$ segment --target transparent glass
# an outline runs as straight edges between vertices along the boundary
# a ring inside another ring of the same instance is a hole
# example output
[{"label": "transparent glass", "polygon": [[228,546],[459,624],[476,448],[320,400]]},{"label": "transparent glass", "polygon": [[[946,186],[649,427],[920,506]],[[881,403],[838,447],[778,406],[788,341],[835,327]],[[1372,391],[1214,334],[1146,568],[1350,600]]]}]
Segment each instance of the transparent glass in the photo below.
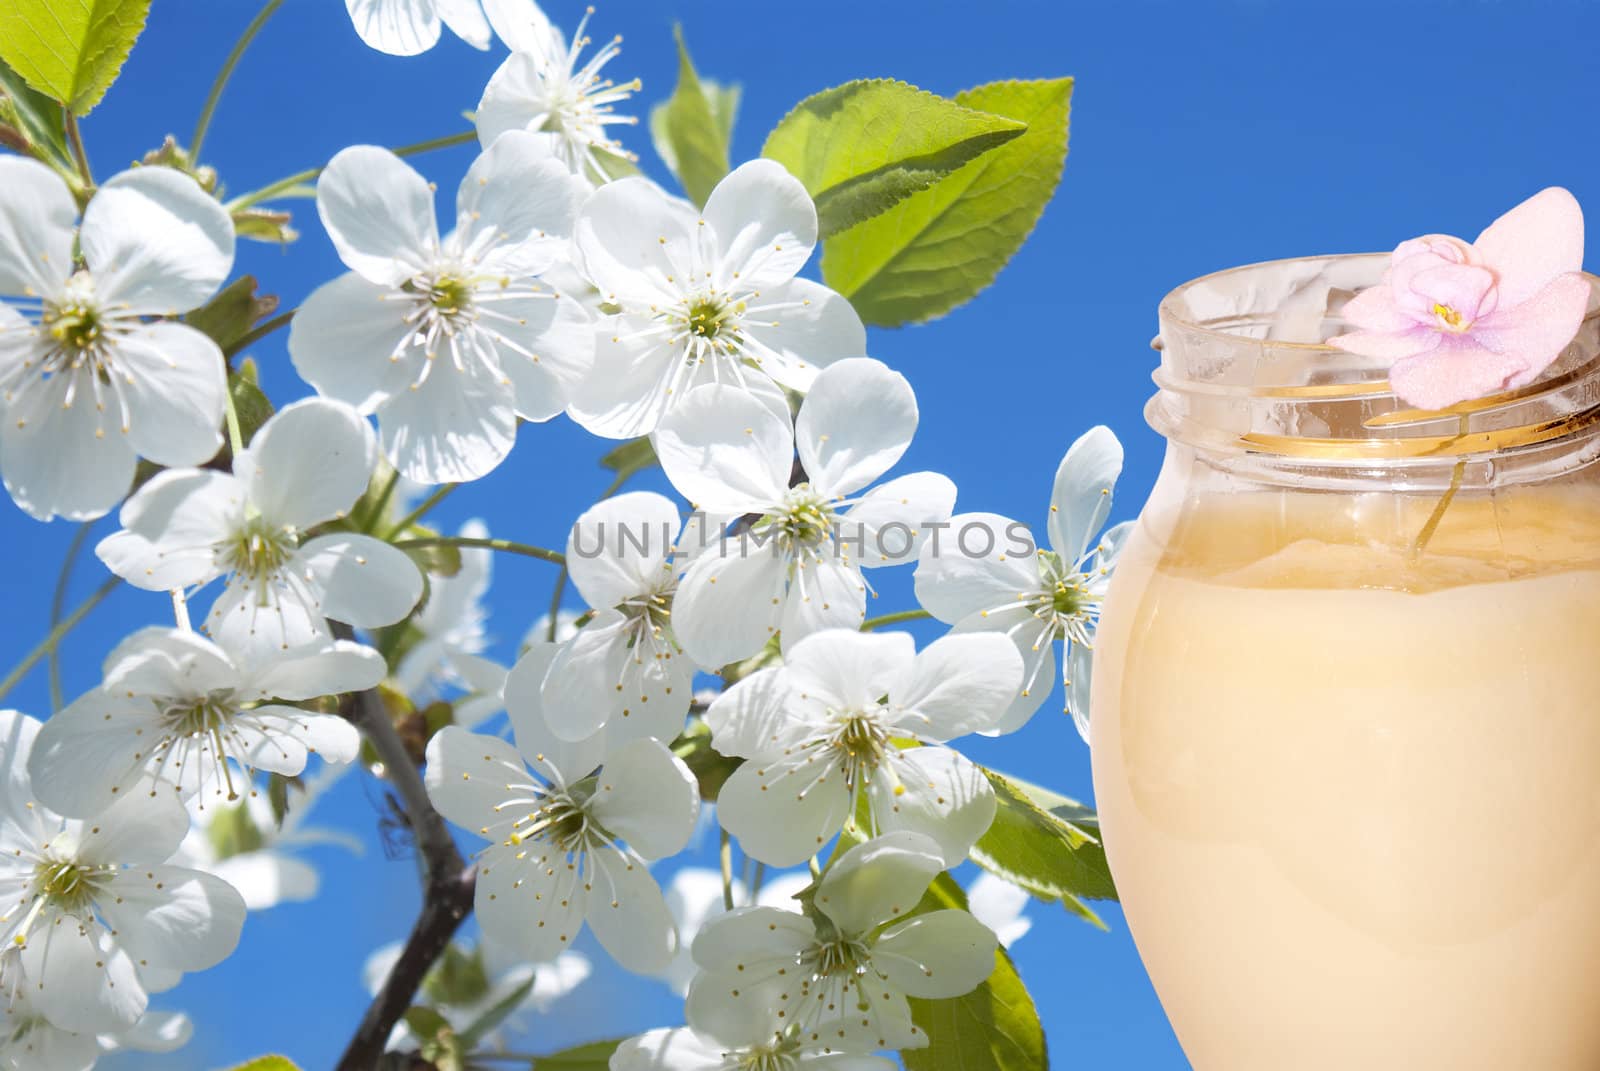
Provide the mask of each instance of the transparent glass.
[{"label": "transparent glass", "polygon": [[1378,280],[1384,255],[1288,260],[1230,270],[1183,285],[1161,303],[1159,390],[1146,415],[1169,442],[1163,472],[1119,563],[1098,631],[1092,702],[1092,769],[1106,846],[1135,941],[1188,1057],[1198,1071],[1505,1071],[1594,1071],[1600,1060],[1600,604],[1600,297],[1564,355],[1534,385],[1438,413],[1413,411],[1393,396],[1380,366],[1326,346],[1350,294]]}]

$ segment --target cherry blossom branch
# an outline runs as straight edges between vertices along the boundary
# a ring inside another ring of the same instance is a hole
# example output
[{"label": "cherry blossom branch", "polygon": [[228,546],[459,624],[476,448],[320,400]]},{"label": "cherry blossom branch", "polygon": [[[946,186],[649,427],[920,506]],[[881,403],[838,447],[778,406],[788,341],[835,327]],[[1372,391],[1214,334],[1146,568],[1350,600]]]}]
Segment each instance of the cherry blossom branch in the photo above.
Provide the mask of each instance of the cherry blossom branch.
[{"label": "cherry blossom branch", "polygon": [[[236,212],[281,195],[297,186],[315,181],[326,167],[318,166],[294,174],[242,195],[226,203],[224,207],[231,212]],[[478,137],[475,129],[390,150],[396,155],[404,157],[476,141]]]},{"label": "cherry blossom branch", "polygon": [[[53,631],[60,624],[65,608],[66,594],[77,559],[93,526],[92,521],[80,524],[69,545],[62,564],[52,596],[50,622],[50,627]],[[52,712],[60,710],[63,705],[63,693],[60,670],[59,644],[55,644],[49,651],[47,668],[51,708]]]},{"label": "cherry blossom branch", "polygon": [[200,152],[221,95],[229,81],[234,70],[249,45],[271,17],[282,4],[284,0],[269,0],[246,27],[221,66],[204,103],[189,145],[190,160],[199,162]]},{"label": "cherry blossom branch", "polygon": [[458,488],[460,484],[453,483],[440,486],[392,528],[389,534],[389,538],[399,535],[414,525],[429,513],[435,507]]},{"label": "cherry blossom branch", "polygon": [[96,606],[121,584],[121,578],[113,576],[107,580],[69,615],[58,623],[43,640],[24,657],[0,682],[0,698],[4,698],[39,660],[54,651],[59,641],[86,616]]},{"label": "cherry blossom branch", "polygon": [[860,631],[870,631],[883,627],[910,621],[928,619],[933,616],[927,611],[922,609],[914,609],[889,614],[864,620],[860,627]]},{"label": "cherry blossom branch", "polygon": [[[337,1066],[337,1071],[375,1071],[393,1028],[411,1005],[426,975],[472,909],[476,874],[463,860],[446,823],[432,805],[420,773],[394,727],[380,696],[373,689],[350,696],[341,713],[365,735],[382,763],[385,774],[402,803],[425,868],[424,903],[397,962],[371,1004]],[[335,635],[347,639],[353,634],[347,625],[334,624]]]},{"label": "cherry blossom branch", "polygon": [[565,555],[559,552],[536,546],[495,538],[481,538],[458,536],[417,537],[391,543],[397,549],[434,546],[454,546],[464,548],[482,548],[523,555],[561,565],[566,565]]}]

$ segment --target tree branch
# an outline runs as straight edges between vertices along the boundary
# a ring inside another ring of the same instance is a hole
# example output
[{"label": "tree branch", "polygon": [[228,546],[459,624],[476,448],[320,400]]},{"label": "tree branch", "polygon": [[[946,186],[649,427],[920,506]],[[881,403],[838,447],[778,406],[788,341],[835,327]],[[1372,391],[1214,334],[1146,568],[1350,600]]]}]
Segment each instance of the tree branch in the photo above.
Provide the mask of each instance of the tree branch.
[{"label": "tree branch", "polygon": [[[392,1030],[411,1004],[425,976],[473,907],[475,872],[466,866],[442,817],[433,808],[421,776],[394,727],[377,691],[369,690],[349,697],[341,713],[370,741],[405,808],[417,849],[425,863],[424,903],[400,957],[368,1009],[338,1065],[336,1071],[376,1071]],[[347,639],[353,635],[347,625],[334,624],[335,635]]]}]

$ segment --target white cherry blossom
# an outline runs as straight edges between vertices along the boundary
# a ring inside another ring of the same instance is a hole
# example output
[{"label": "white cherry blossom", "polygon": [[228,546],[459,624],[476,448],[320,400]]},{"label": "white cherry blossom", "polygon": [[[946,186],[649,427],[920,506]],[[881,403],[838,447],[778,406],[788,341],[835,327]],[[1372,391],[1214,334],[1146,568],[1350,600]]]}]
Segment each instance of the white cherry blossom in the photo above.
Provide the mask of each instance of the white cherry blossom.
[{"label": "white cherry blossom", "polygon": [[629,438],[649,433],[696,386],[712,383],[738,384],[768,379],[793,390],[807,390],[819,369],[838,360],[865,355],[865,330],[849,302],[823,285],[796,277],[817,244],[817,215],[802,184],[774,161],[758,160],[741,165],[716,185],[702,212],[641,177],[628,177],[602,186],[583,206],[574,229],[578,262],[605,299],[622,310],[601,323],[594,375],[587,377],[574,395],[570,414],[597,436]]},{"label": "white cherry blossom", "polygon": [[[725,384],[693,389],[665,418],[653,437],[662,466],[674,486],[698,508],[719,516],[756,515],[753,523],[703,550],[686,570],[675,597],[673,624],[681,646],[702,666],[721,666],[755,654],[780,630],[785,648],[825,627],[858,627],[865,615],[867,586],[861,569],[913,561],[927,533],[924,526],[948,520],[955,501],[956,489],[946,476],[930,472],[911,473],[862,491],[898,461],[910,443],[919,419],[914,394],[904,378],[873,359],[857,358],[836,363],[817,376],[793,425],[762,399]],[[792,464],[797,451],[806,479],[791,487]]]},{"label": "white cherry blossom", "polygon": [[559,741],[546,721],[539,690],[555,645],[537,645],[516,665],[507,683],[507,705],[518,746],[452,726],[441,730],[428,743],[426,781],[431,800],[447,819],[491,841],[479,854],[475,912],[486,936],[533,963],[550,961],[569,948],[586,922],[606,951],[624,967],[642,973],[658,972],[670,961],[676,943],[672,919],[647,862],[682,851],[693,830],[699,806],[698,788],[688,768],[659,741],[644,737],[607,751],[602,734],[577,744]]},{"label": "white cherry blossom", "polygon": [[432,49],[441,37],[443,26],[476,49],[487,50],[491,38],[490,27],[478,0],[345,0],[346,8],[362,41],[375,50],[395,56],[414,56]]},{"label": "white cherry blossom", "polygon": [[1026,890],[993,874],[985,872],[978,875],[967,889],[968,909],[972,915],[995,933],[1002,946],[1008,948],[1031,929],[1032,921],[1023,912],[1033,898]]},{"label": "white cherry blossom", "polygon": [[174,469],[159,473],[125,503],[120,514],[122,529],[101,541],[95,552],[111,570],[136,587],[157,591],[193,588],[224,576],[226,585],[208,615],[207,630],[231,650],[289,648],[329,638],[327,618],[368,629],[403,619],[420,597],[423,578],[409,556],[376,538],[342,530],[307,537],[316,527],[344,517],[365,490],[376,458],[370,426],[348,405],[324,399],[307,399],[284,408],[267,421],[234,461],[232,474],[206,469]]},{"label": "white cherry blossom", "polygon": [[188,1043],[193,1031],[191,1021],[181,1013],[146,1011],[137,1023],[127,1028],[97,1033],[74,1033],[52,1025],[34,1006],[27,977],[23,977],[17,955],[11,952],[0,966],[0,988],[6,999],[0,1003],[0,1071],[91,1071],[101,1055],[121,1051],[164,1053],[175,1051]]},{"label": "white cherry blossom", "polygon": [[[909,634],[828,630],[803,639],[790,650],[783,665],[756,671],[719,696],[704,715],[717,752],[747,760],[727,780],[718,796],[717,815],[749,855],[773,865],[792,866],[811,858],[854,815],[859,797],[865,799],[872,831],[911,830],[933,839],[949,867],[959,864],[990,826],[997,808],[992,788],[982,770],[943,742],[991,726],[1008,707],[1021,674],[1021,659],[1013,645],[992,634],[947,636],[918,653]],[[924,746],[903,748],[903,740],[916,740]]]},{"label": "white cherry blossom", "polygon": [[13,711],[0,712],[0,900],[7,908],[0,916],[0,945],[16,953],[34,1010],[59,1029],[79,1034],[121,1030],[136,1023],[146,1010],[149,988],[160,988],[176,973],[203,970],[225,959],[235,948],[247,909],[234,888],[212,875],[168,864],[186,833],[189,819],[183,805],[171,794],[131,795],[90,820],[64,819],[37,801],[28,774],[29,758],[39,731],[39,722]]},{"label": "white cherry blossom", "polygon": [[[129,636],[106,658],[102,683],[53,716],[43,727],[30,759],[30,778],[42,803],[66,817],[91,818],[128,793],[170,791],[182,799],[200,797],[201,807],[235,801],[252,791],[255,771],[297,776],[313,753],[334,764],[350,762],[359,754],[360,738],[355,726],[337,715],[311,712],[288,703],[371,688],[386,676],[385,662],[375,650],[349,641],[331,641],[241,658],[193,631],[149,626]],[[96,775],[83,776],[86,763]]]},{"label": "white cherry blossom", "polygon": [[715,1038],[761,1021],[765,1009],[783,1008],[783,1031],[774,1040],[790,1037],[827,1052],[867,1054],[882,1050],[927,1047],[927,1035],[913,1023],[907,998],[944,999],[966,994],[988,979],[995,965],[995,935],[964,910],[950,909],[912,915],[929,884],[945,866],[937,844],[919,834],[897,831],[854,846],[831,865],[817,885],[814,918],[767,907],[742,908],[710,920],[693,944],[693,956],[703,971],[691,987],[687,1003],[688,1023]]},{"label": "white cherry blossom", "polygon": [[672,608],[678,573],[673,561],[682,523],[676,504],[662,495],[634,491],[598,503],[578,518],[567,539],[566,560],[573,584],[594,609],[593,617],[560,648],[543,683],[543,702],[553,731],[564,740],[582,740],[605,728],[612,743],[643,735],[670,742],[681,732],[691,701],[695,668],[672,636]]},{"label": "white cherry blossom", "polygon": [[171,318],[206,303],[233,265],[235,235],[229,214],[189,176],[168,168],[148,165],[107,180],[92,197],[76,232],[77,204],[63,179],[31,158],[0,157],[0,293],[17,301],[0,305],[0,472],[17,505],[41,521],[58,515],[77,520],[100,517],[128,492],[139,456],[166,466],[201,464],[220,448],[226,386],[224,358],[211,338]]},{"label": "white cherry blossom", "polygon": [[349,272],[315,290],[294,319],[288,346],[297,372],[325,395],[377,414],[384,454],[404,476],[427,484],[477,479],[503,462],[514,442],[518,419],[546,421],[564,411],[572,388],[590,370],[595,346],[594,328],[580,304],[533,278],[564,257],[578,204],[588,192],[532,134],[512,132],[485,149],[463,178],[456,199],[456,227],[441,239],[435,213],[433,189],[423,177],[387,149],[356,145],[337,154],[318,179],[318,214]]},{"label": "white cherry blossom", "polygon": [[[461,566],[456,575],[430,577],[426,601],[408,622],[418,636],[402,657],[394,673],[395,684],[419,705],[450,692],[459,693],[452,701],[454,724],[474,728],[504,707],[502,695],[507,669],[483,654],[489,643],[486,625],[488,611],[484,603],[491,581],[493,551],[483,547],[464,547],[459,550]],[[458,535],[475,540],[490,536],[486,526],[479,519],[463,523]]]},{"label": "white cherry blossom", "polygon": [[[915,575],[917,601],[936,618],[954,626],[955,631],[997,631],[1010,636],[1024,655],[1026,666],[1021,689],[1007,715],[991,731],[1005,734],[1025,725],[1054,687],[1056,641],[1062,641],[1065,706],[1086,742],[1089,737],[1089,706],[1093,637],[1110,578],[1132,522],[1116,526],[1095,541],[1112,507],[1113,489],[1124,459],[1121,445],[1109,429],[1097,425],[1074,442],[1062,460],[1055,477],[1048,521],[1051,550],[1036,547],[1033,554],[1017,554],[1002,535],[985,542],[985,554],[967,554],[947,543],[938,553],[932,542],[924,545]],[[1026,532],[1026,527],[1003,516],[975,512],[951,517],[950,530],[956,533],[971,525],[993,533]]]},{"label": "white cherry blossom", "polygon": [[[660,975],[678,995],[685,995],[697,970],[690,951],[693,940],[708,920],[725,912],[723,883],[719,871],[688,865],[679,869],[668,882],[664,894],[679,933],[679,949],[673,960]],[[812,884],[810,873],[803,870],[770,877],[763,881],[757,894],[751,898],[742,881],[734,879],[732,889],[735,906],[766,906],[799,912],[802,906],[794,897]]]},{"label": "white cherry blossom", "polygon": [[564,36],[533,3],[490,2],[487,11],[497,33],[513,52],[491,78],[473,115],[481,142],[486,148],[508,130],[535,132],[572,173],[598,185],[610,178],[606,158],[633,158],[608,131],[611,126],[637,124],[637,117],[616,114],[615,107],[642,87],[637,79],[619,84],[601,74],[603,67],[620,52],[621,37],[617,35],[580,63],[584,49],[593,42],[584,34],[592,9],[583,15],[569,45]]}]

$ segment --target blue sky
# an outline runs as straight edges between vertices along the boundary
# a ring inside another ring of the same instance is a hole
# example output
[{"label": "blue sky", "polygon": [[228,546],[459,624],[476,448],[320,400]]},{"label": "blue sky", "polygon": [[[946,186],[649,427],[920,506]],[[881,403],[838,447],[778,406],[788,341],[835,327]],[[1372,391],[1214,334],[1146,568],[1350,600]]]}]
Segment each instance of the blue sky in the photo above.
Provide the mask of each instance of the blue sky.
[{"label": "blue sky", "polygon": [[[1053,469],[1071,439],[1092,423],[1109,423],[1128,447],[1116,515],[1131,518],[1157,474],[1162,442],[1143,423],[1158,298],[1182,280],[1224,266],[1283,256],[1379,248],[1428,230],[1472,236],[1495,215],[1546,184],[1564,184],[1589,206],[1600,206],[1600,150],[1589,126],[1599,11],[1581,0],[1351,0],[1333,7],[1278,0],[1126,0],[1116,3],[825,0],[803,5],[690,0],[674,4],[602,2],[592,32],[627,37],[615,74],[644,79],[643,106],[667,95],[675,78],[670,23],[680,18],[702,74],[745,85],[733,158],[753,157],[776,119],[804,95],[858,76],[894,76],[943,93],[1002,78],[1077,76],[1070,155],[1061,191],[1023,251],[978,300],[933,325],[871,335],[870,352],[908,375],[922,404],[921,433],[899,470],[940,469],[958,483],[961,508],[991,510],[1041,524]],[[324,897],[251,917],[237,956],[166,998],[198,1021],[194,1046],[151,1067],[206,1070],[268,1050],[286,1051],[310,1070],[331,1066],[365,1004],[358,968],[372,947],[404,935],[417,901],[412,862],[386,858],[377,835],[382,785],[353,775],[318,810],[318,824],[344,824],[369,842],[363,858],[322,850]],[[347,143],[398,144],[458,131],[499,59],[447,38],[431,55],[402,61],[365,50],[336,0],[289,0],[242,65],[217,117],[206,155],[236,192],[321,162]],[[1166,1071],[1187,1067],[1114,908],[1105,934],[1038,904],[1035,929],[1015,950],[1062,1066]],[[188,130],[217,63],[256,6],[244,0],[156,0],[149,28],[110,98],[84,123],[92,157],[102,175]],[[448,527],[481,514],[499,535],[555,546],[607,476],[591,463],[606,447],[563,421],[525,429],[511,461],[438,511]],[[20,654],[42,634],[69,525],[40,525],[0,502],[0,539],[8,564],[0,649]],[[535,1052],[675,1021],[677,1003],[662,986],[603,969],[596,983],[537,1026],[524,1045]],[[1087,753],[1054,702],[1019,736],[972,747],[978,760],[1088,800]],[[240,264],[291,305],[342,269],[306,201],[297,203],[303,240],[286,249],[243,245]],[[69,694],[93,685],[99,660],[121,634],[166,613],[162,597],[121,591],[72,637],[63,664]],[[491,625],[505,657],[548,598],[553,573],[543,562],[498,560]],[[253,350],[269,392],[280,403],[302,395],[279,335]],[[423,158],[418,166],[450,194],[471,156],[464,148]],[[909,573],[885,581],[874,614],[910,606]],[[7,701],[38,715],[48,707],[43,674],[36,674]],[[73,582],[74,602],[100,581],[98,564],[88,560]],[[570,29],[582,0],[550,0],[550,15]],[[630,132],[648,171],[666,177],[641,131]]]}]

